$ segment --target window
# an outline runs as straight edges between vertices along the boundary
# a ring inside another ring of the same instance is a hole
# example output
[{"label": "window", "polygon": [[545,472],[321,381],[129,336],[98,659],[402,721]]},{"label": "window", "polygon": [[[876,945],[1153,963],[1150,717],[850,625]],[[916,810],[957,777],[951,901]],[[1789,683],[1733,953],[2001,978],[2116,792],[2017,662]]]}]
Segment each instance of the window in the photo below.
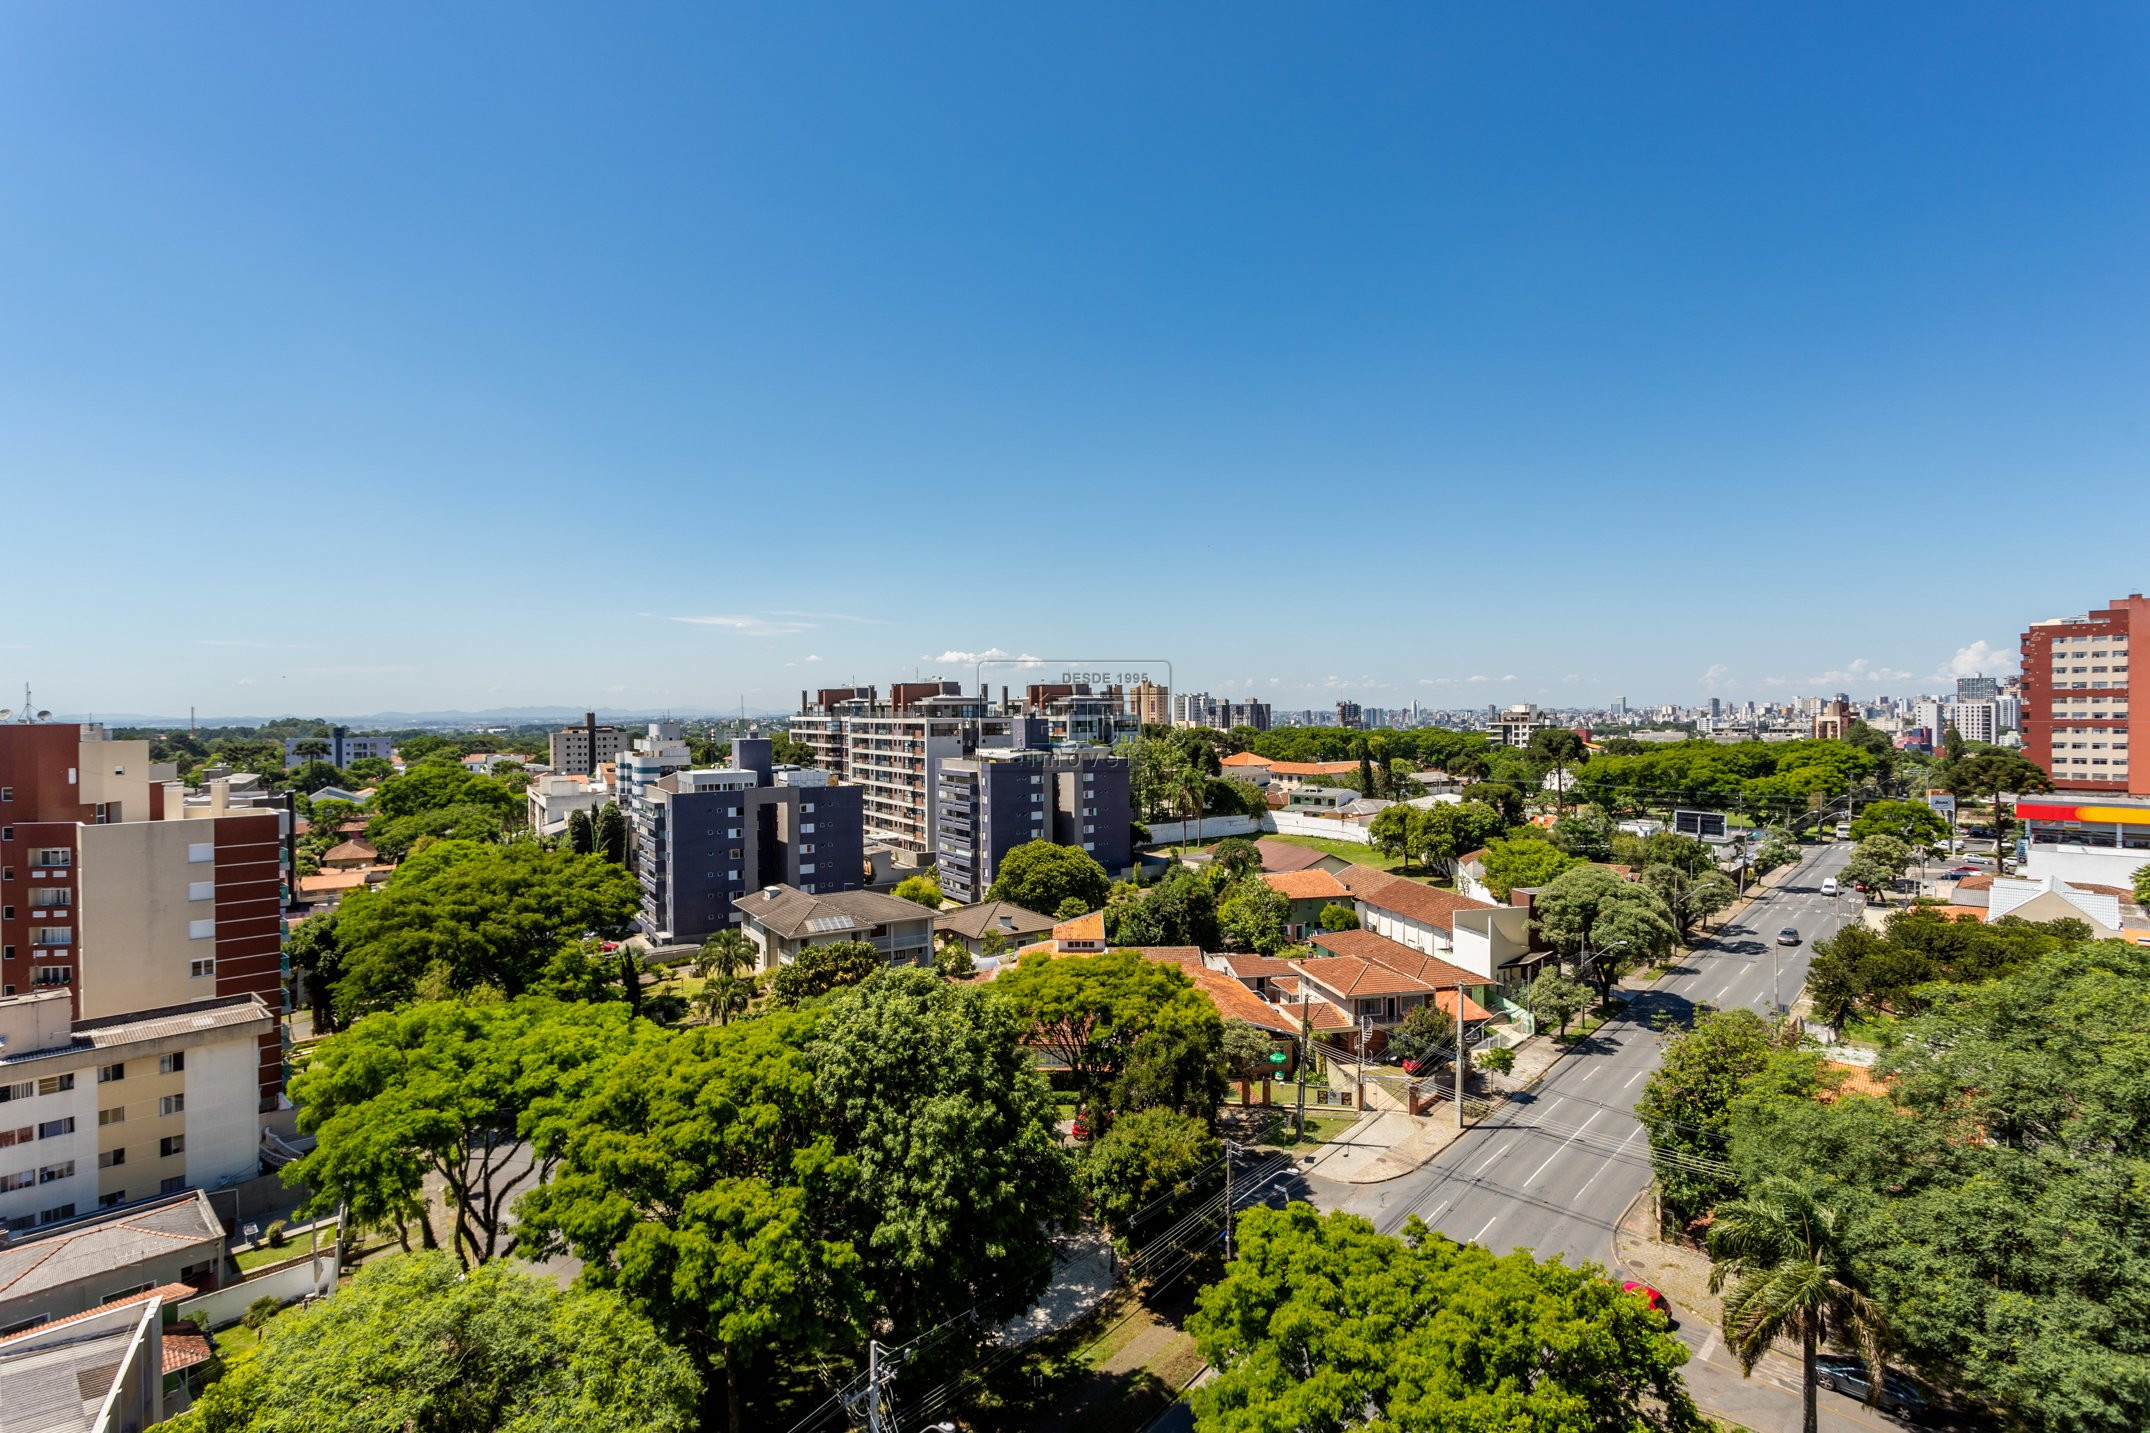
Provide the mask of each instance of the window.
[{"label": "window", "polygon": [[49,926],[31,927],[31,946],[36,947],[64,947],[71,944],[71,931],[69,927]]},{"label": "window", "polygon": [[183,1072],[185,1068],[185,1051],[178,1051],[160,1057],[159,1064],[159,1073],[166,1075]]},{"label": "window", "polygon": [[160,1099],[160,1115],[167,1116],[184,1112],[185,1106],[185,1098],[183,1093],[164,1096]]},{"label": "window", "polygon": [[14,800],[12,787],[0,787],[0,802],[11,802]]},{"label": "window", "polygon": [[76,1212],[76,1205],[71,1202],[40,1211],[38,1218],[40,1223],[51,1223],[73,1217]]},{"label": "window", "polygon": [[49,965],[32,965],[32,986],[39,987],[66,986],[72,983],[72,968],[67,966]]},{"label": "window", "polygon": [[126,1067],[124,1061],[99,1067],[97,1073],[98,1083],[104,1083],[125,1079]]},{"label": "window", "polygon": [[0,1130],[0,1148],[12,1147],[13,1145],[32,1142],[35,1137],[35,1126],[25,1126],[18,1129]]},{"label": "window", "polygon": [[43,1184],[71,1178],[75,1175],[75,1161],[70,1160],[41,1167],[38,1172],[38,1183]]},{"label": "window", "polygon": [[99,1169],[105,1169],[125,1165],[126,1149],[122,1147],[99,1153]]},{"label": "window", "polygon": [[103,1127],[124,1123],[125,1117],[125,1106],[115,1106],[107,1109],[100,1110],[98,1118],[99,1127]]},{"label": "window", "polygon": [[9,1192],[35,1185],[35,1170],[11,1174],[0,1175],[0,1193]]},{"label": "window", "polygon": [[168,1176],[160,1181],[160,1193],[165,1194],[181,1192],[186,1188],[185,1176],[181,1176]]},{"label": "window", "polygon": [[188,925],[188,936],[189,940],[214,939],[216,921],[212,918],[189,920]]},{"label": "window", "polygon": [[38,1137],[42,1139],[63,1137],[75,1133],[76,1121],[74,1117],[69,1116],[59,1119],[40,1122],[38,1129]]},{"label": "window", "polygon": [[169,1157],[183,1153],[185,1148],[185,1137],[180,1135],[161,1137],[159,1144],[160,1157]]},{"label": "window", "polygon": [[75,1075],[70,1072],[64,1074],[42,1077],[38,1082],[38,1095],[50,1095],[70,1091],[75,1088]]},{"label": "window", "polygon": [[35,866],[52,867],[66,867],[71,865],[71,852],[70,848],[41,848],[31,853],[31,864]]},{"label": "window", "polygon": [[14,837],[13,827],[9,827],[0,827],[0,841],[12,841]]},{"label": "window", "polygon": [[190,961],[190,978],[200,978],[214,975],[215,969],[215,958],[194,959]]},{"label": "window", "polygon": [[98,1202],[100,1208],[108,1208],[117,1206],[125,1201],[125,1190],[117,1190],[100,1196]]},{"label": "window", "polygon": [[63,908],[71,906],[72,893],[71,888],[63,886],[41,886],[31,890],[28,903],[33,909],[59,907]]}]

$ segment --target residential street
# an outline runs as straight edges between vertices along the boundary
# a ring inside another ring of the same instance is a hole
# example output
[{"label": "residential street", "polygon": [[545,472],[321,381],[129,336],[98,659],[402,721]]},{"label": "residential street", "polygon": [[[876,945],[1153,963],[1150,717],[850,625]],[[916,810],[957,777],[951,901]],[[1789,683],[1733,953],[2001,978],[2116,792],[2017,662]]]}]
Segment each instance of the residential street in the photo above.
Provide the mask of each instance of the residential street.
[{"label": "residential street", "polygon": [[[1646,1137],[1629,1112],[1660,1057],[1662,1039],[1649,1022],[1659,1012],[1684,1022],[1698,1006],[1769,1008],[1774,987],[1789,1007],[1803,985],[1812,941],[1834,932],[1858,911],[1853,899],[1822,896],[1819,883],[1842,868],[1851,852],[1847,842],[1810,849],[1805,861],[1693,953],[1676,972],[1632,996],[1624,1017],[1601,1028],[1586,1047],[1562,1060],[1543,1080],[1414,1173],[1382,1184],[1360,1185],[1306,1178],[1308,1196],[1320,1209],[1358,1212],[1393,1232],[1414,1214],[1458,1240],[1612,1266],[1614,1227],[1629,1204],[1651,1181]],[[1801,1410],[1796,1389],[1743,1375],[1700,1312],[1682,1309],[1679,1334],[1698,1355],[1682,1371],[1702,1406],[1761,1430],[1797,1429]],[[1821,1393],[1823,1429],[1876,1431],[1901,1426],[1850,1398]],[[1789,926],[1803,937],[1797,948],[1776,946],[1777,932]],[[1185,1416],[1182,1403],[1158,1427]]]}]

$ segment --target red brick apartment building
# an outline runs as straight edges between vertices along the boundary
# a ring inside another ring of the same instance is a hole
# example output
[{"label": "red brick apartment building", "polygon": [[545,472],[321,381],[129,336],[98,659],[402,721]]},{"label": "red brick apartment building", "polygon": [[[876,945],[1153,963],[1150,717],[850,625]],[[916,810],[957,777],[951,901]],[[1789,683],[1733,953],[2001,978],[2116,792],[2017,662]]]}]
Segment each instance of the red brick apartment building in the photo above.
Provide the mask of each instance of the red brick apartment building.
[{"label": "red brick apartment building", "polygon": [[[70,990],[76,1018],[97,1018],[242,994],[258,994],[273,1011],[282,1011],[281,921],[289,812],[246,788],[251,778],[218,780],[190,792],[168,767],[152,767],[148,742],[109,740],[101,727],[19,721],[0,724],[0,996],[57,988]],[[259,1038],[259,1080],[264,1109],[273,1106],[282,1084],[282,1034],[275,1029]]]},{"label": "red brick apartment building", "polygon": [[2150,763],[2130,763],[2132,715],[2150,706],[2150,678],[2131,670],[2130,651],[2138,639],[2150,634],[2150,602],[2138,593],[2086,614],[2033,624],[2021,637],[2021,734],[2025,756],[2048,772],[2059,790],[2113,794],[2150,795]]}]

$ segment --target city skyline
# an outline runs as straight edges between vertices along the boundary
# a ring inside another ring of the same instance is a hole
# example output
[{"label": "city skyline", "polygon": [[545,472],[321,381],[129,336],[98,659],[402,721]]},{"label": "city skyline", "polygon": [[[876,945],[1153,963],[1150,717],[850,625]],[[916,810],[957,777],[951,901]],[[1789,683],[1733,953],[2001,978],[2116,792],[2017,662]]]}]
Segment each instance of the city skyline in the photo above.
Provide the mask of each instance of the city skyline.
[{"label": "city skyline", "polygon": [[884,11],[658,16],[627,38],[601,17],[531,8],[510,25],[429,9],[107,17],[67,7],[19,8],[0,21],[8,302],[0,343],[0,469],[35,562],[84,575],[0,635],[0,681],[64,710],[342,711],[567,703],[780,710],[830,675],[962,674],[961,652],[1176,652],[1184,685],[1278,700],[1683,700],[1936,685],[1959,669],[2005,671],[2026,623],[2143,586],[2124,550],[2075,542],[2069,516],[2130,509],[2150,448],[2138,401],[2150,379],[2149,160],[2130,139],[2150,125],[2150,19],[2127,11],[2055,17],[1994,9],[1939,25],[1906,11],[1694,12],[1678,23],[1561,5],[1540,11],[1299,17],[1280,10],[944,16]]}]

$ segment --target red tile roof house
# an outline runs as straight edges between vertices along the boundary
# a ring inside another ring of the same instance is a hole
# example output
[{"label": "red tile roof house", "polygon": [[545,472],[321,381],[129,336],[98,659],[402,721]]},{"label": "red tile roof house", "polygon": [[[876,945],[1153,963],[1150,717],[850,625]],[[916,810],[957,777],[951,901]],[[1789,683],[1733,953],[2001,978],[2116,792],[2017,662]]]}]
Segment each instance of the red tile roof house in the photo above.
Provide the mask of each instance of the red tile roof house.
[{"label": "red tile roof house", "polygon": [[[1371,961],[1348,956],[1328,956],[1292,962],[1300,975],[1301,990],[1339,1009],[1359,1026],[1338,1042],[1356,1051],[1361,1032],[1368,1033],[1366,1053],[1377,1054],[1386,1047],[1388,1031],[1430,1000],[1453,1011],[1456,997],[1453,989],[1443,990],[1417,977]],[[1467,1021],[1485,1022],[1491,1015],[1475,1001],[1465,998],[1463,1009]]]},{"label": "red tile roof house", "polygon": [[1292,903],[1286,921],[1287,936],[1294,942],[1304,941],[1313,932],[1319,931],[1321,912],[1331,904],[1353,906],[1353,895],[1336,875],[1319,868],[1287,872],[1265,873],[1260,877],[1264,883],[1286,897]]},{"label": "red tile roof house", "polygon": [[1356,867],[1339,877],[1353,894],[1364,928],[1422,954],[1436,956],[1493,985],[1505,986],[1510,976],[1503,969],[1521,966],[1529,957],[1529,916],[1526,910],[1484,902],[1363,867]]}]

